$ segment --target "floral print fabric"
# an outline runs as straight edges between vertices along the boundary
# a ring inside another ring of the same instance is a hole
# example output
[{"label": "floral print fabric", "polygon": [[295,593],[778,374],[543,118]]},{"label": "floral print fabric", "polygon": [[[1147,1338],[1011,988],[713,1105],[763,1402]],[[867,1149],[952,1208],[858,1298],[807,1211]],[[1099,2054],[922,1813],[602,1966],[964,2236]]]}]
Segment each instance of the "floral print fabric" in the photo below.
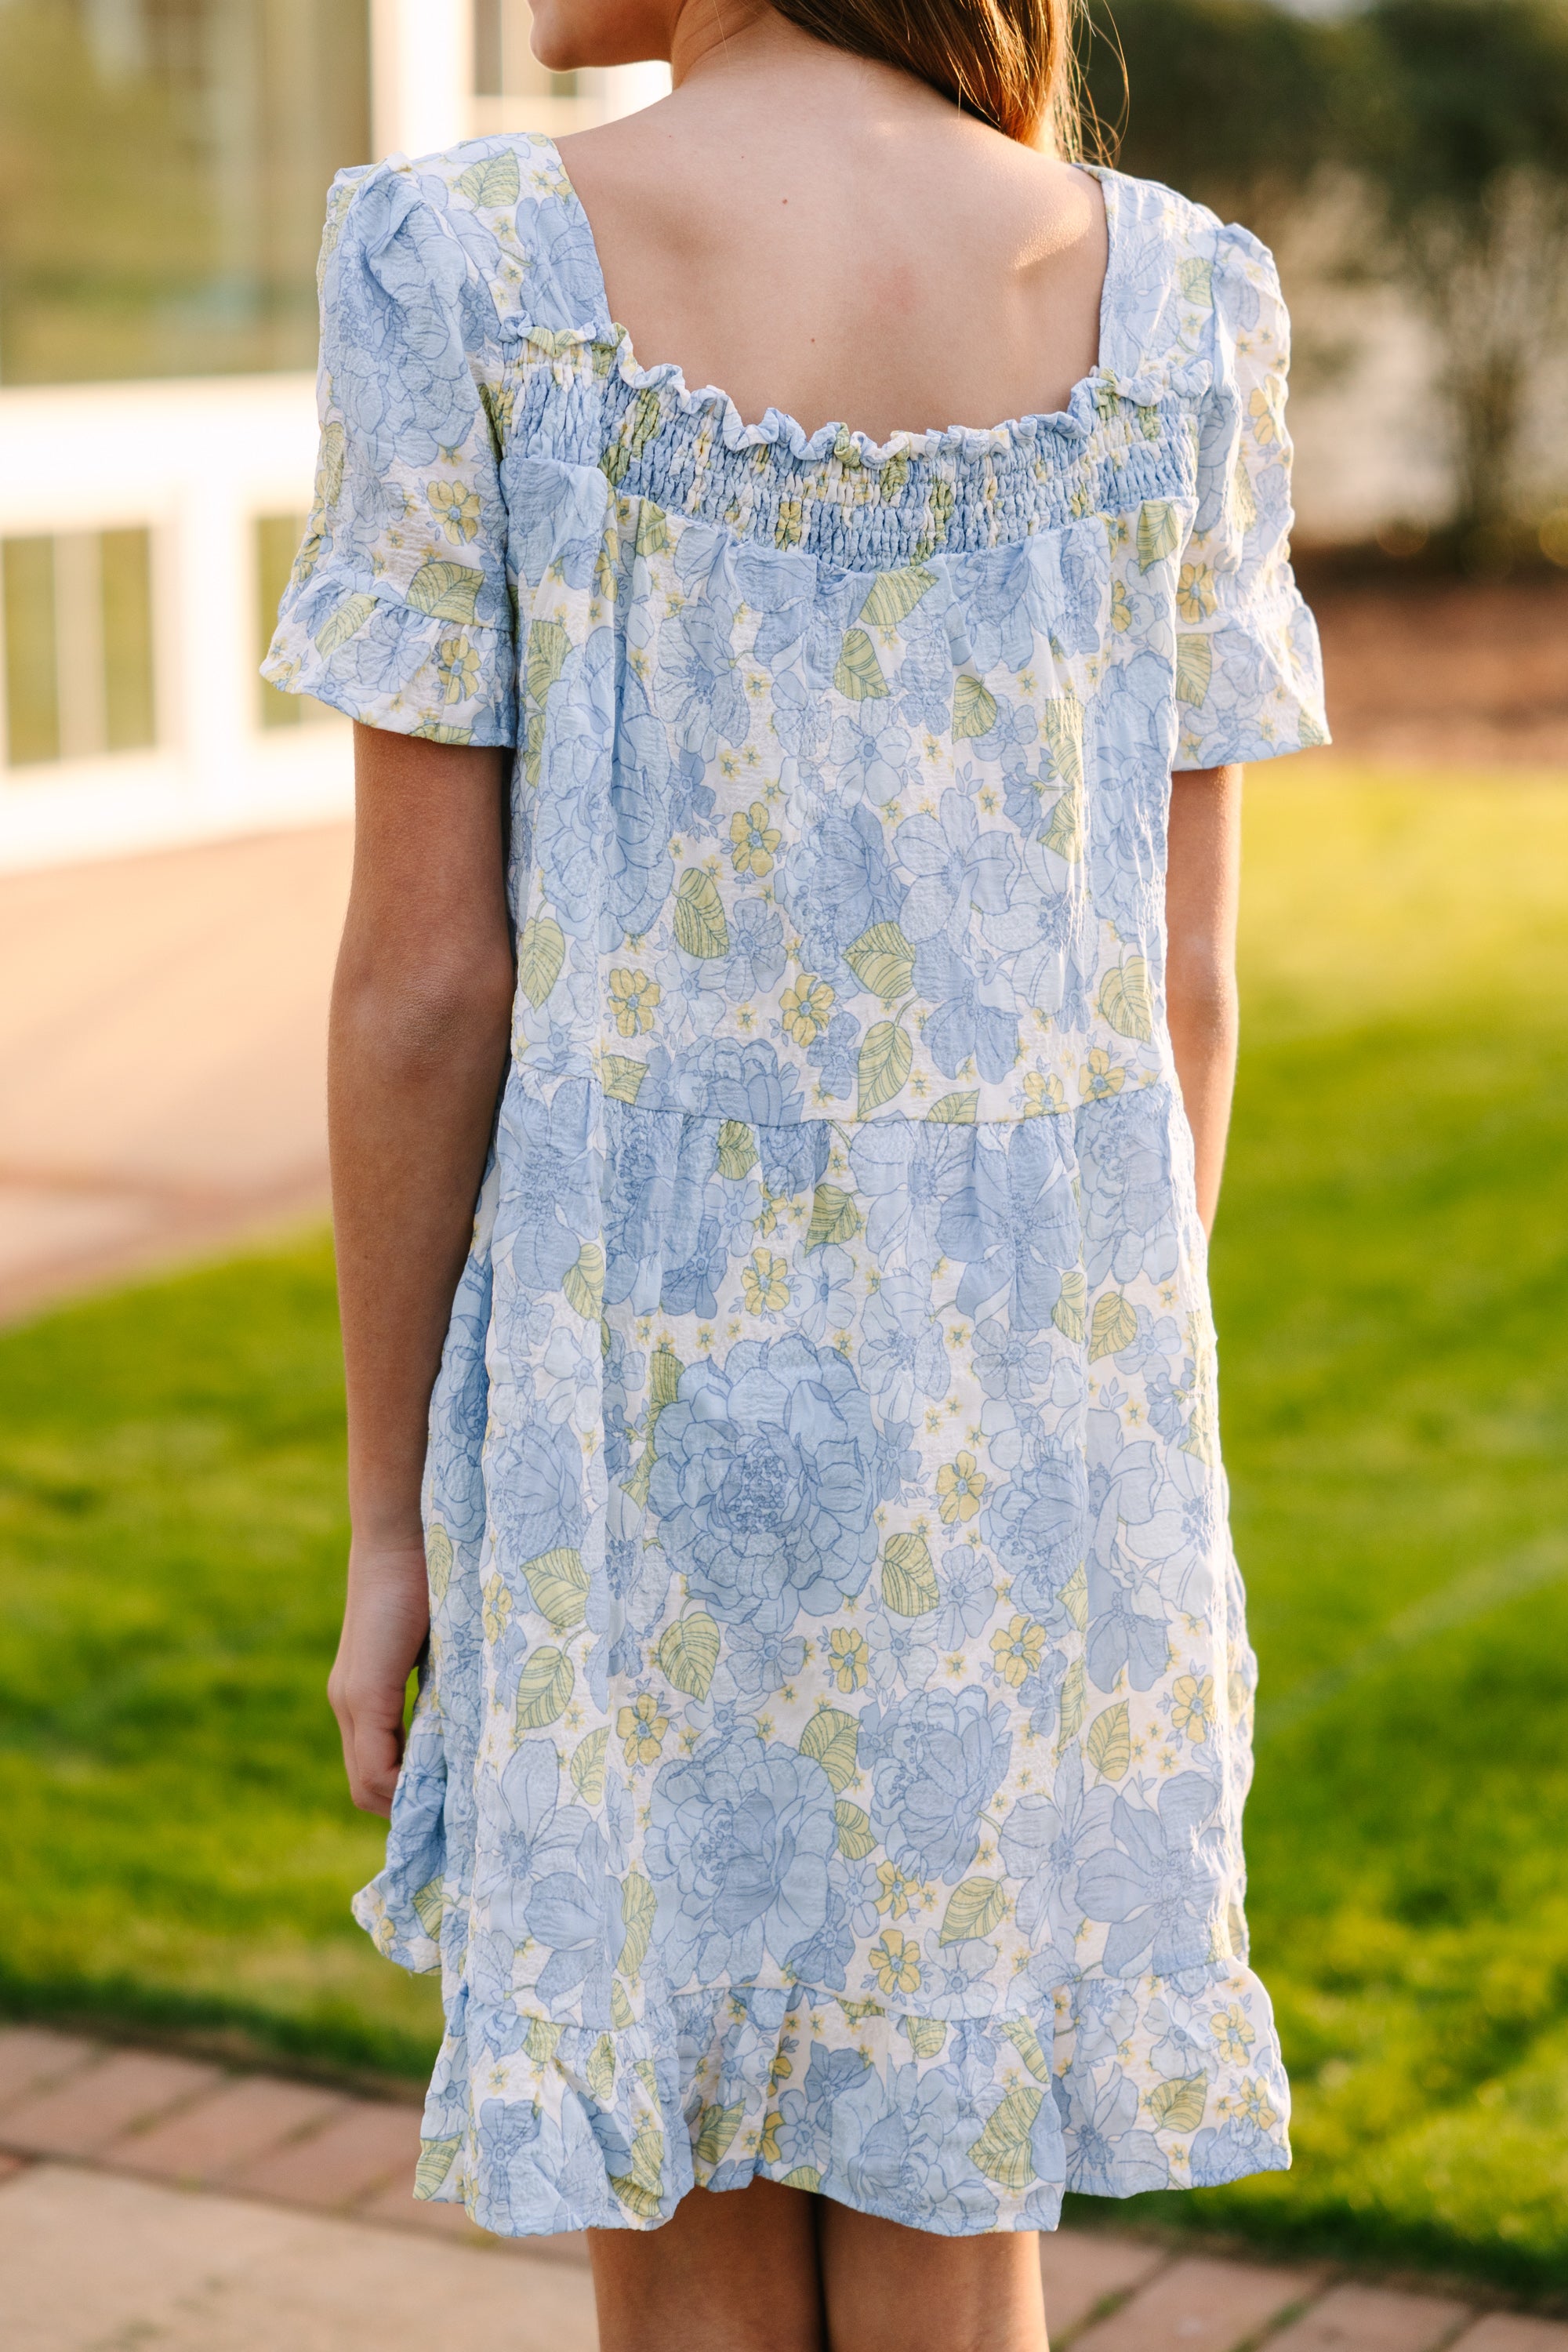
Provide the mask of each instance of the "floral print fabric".
[{"label": "floral print fabric", "polygon": [[374,726],[515,750],[511,873],[519,973],[511,1065],[433,1409],[426,1488],[433,1637],[382,1873],[356,1909],[384,1951],[443,1976],[447,2031],[428,2104],[420,2187],[505,2234],[658,2223],[689,2188],[772,2177],[939,2233],[1054,2225],[1065,2188],[1118,2196],[1284,2166],[1287,2095],[1266,1994],[1247,1966],[1240,1835],[1254,1673],[1226,1529],[1203,1241],[1163,1003],[1164,831],[1172,769],[1258,758],[1324,740],[1314,630],[1289,576],[1284,311],[1265,250],[1163,188],[1102,173],[1111,236],[1099,366],[1059,415],[891,440],[739,416],[724,396],[639,364],[609,318],[588,226],[549,142],[506,137],[341,179],[324,247],[320,497],[267,668]]}]

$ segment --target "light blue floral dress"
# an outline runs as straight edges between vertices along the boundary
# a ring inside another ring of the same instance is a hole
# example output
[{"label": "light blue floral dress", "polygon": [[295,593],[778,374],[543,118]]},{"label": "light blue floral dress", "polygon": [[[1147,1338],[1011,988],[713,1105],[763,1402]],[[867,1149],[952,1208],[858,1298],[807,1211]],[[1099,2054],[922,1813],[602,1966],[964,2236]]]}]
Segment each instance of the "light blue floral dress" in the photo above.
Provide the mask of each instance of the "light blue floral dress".
[{"label": "light blue floral dress", "polygon": [[267,673],[382,729],[515,750],[510,856],[518,970],[512,1058],[432,1411],[426,1496],[434,1633],[382,1871],[356,1913],[386,1954],[443,1978],[447,2032],[429,2097],[419,2188],[506,2235],[659,2224],[689,2189],[769,2177],[940,2234],[1054,2225],[1065,2188],[1116,2197],[1284,2167],[1288,2095],[1266,1993],[1247,1966],[1240,1834],[1254,1673],[1226,1528],[1205,1251],[1163,1003],[1165,826],[1172,769],[1260,759],[1324,740],[1315,633],[1287,568],[1286,323],[1270,257],[1253,238],[1160,187],[1102,173],[1110,230],[1100,363],[1059,415],[891,439],[741,417],[724,395],[639,363],[609,315],[588,225],[549,142],[498,137],[341,178],[323,248],[321,485]]}]

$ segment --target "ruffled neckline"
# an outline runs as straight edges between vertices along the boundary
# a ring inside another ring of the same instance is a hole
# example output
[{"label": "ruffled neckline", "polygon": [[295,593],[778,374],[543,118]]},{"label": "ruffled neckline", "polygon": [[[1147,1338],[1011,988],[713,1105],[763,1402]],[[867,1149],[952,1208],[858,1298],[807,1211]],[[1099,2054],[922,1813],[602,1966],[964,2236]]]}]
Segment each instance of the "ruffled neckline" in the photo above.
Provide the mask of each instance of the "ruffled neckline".
[{"label": "ruffled neckline", "polygon": [[593,266],[595,318],[582,328],[549,331],[530,328],[520,317],[505,322],[524,340],[547,341],[553,352],[588,343],[608,352],[610,369],[631,392],[655,394],[666,413],[709,420],[728,450],[782,449],[796,461],[878,470],[900,461],[951,456],[971,462],[1047,439],[1086,444],[1098,423],[1102,395],[1152,404],[1168,389],[1165,380],[1141,363],[1131,374],[1116,367],[1113,356],[1126,257],[1120,174],[1105,165],[1075,165],[1100,183],[1106,205],[1108,250],[1100,309],[1099,351],[1095,366],[1073,385],[1063,408],[1029,413],[986,426],[960,425],[896,432],[882,443],[842,422],[827,422],[810,433],[789,412],[770,405],[760,421],[747,424],[730,393],[718,386],[689,387],[679,362],[641,363],[626,328],[611,318],[605,280],[591,224],[553,140],[540,139],[551,156],[552,178],[584,237]]}]

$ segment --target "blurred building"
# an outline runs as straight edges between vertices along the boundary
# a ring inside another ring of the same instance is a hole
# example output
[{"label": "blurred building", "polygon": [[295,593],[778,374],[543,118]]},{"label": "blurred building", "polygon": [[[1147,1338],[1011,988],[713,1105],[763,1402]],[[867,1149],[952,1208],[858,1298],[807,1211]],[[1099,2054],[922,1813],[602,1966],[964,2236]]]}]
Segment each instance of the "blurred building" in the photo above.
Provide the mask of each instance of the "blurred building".
[{"label": "blurred building", "polygon": [[327,183],[340,166],[507,128],[566,132],[646,103],[668,85],[663,67],[551,76],[531,58],[525,0],[0,0],[0,870],[337,815],[349,806],[348,728],[333,714],[262,686],[256,669],[309,501],[314,455],[315,259]]}]

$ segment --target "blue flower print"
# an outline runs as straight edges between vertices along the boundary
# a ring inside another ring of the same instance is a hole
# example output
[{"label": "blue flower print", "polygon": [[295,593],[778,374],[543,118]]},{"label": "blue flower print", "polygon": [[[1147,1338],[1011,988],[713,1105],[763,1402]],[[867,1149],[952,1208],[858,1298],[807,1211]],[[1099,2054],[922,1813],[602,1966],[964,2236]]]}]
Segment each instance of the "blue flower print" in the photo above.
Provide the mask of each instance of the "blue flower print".
[{"label": "blue flower print", "polygon": [[1070,1948],[1082,1915],[1078,1900],[1078,1873],[1084,1861],[1110,1843],[1114,1790],[1104,1782],[1086,1790],[1081,1751],[1075,1747],[1064,1757],[1052,1796],[1021,1796],[1005,1817],[999,1839],[999,1853],[1009,1875],[1021,1882],[1016,1906],[1019,1928],[1034,1944],[1043,1934]]},{"label": "blue flower print", "polygon": [[933,1619],[929,1615],[910,1621],[880,1614],[873,1618],[867,1628],[870,1680],[879,1692],[889,1693],[900,1685],[909,1690],[923,1688],[937,1669],[937,1652],[932,1641]]},{"label": "blue flower print", "polygon": [[1086,1276],[1092,1289],[1110,1279],[1123,1285],[1141,1273],[1155,1283],[1168,1280],[1177,1264],[1177,1241],[1172,1203],[1170,1127],[1160,1087],[1123,1090],[1096,1105],[1093,1115],[1083,1121],[1079,1143]]},{"label": "blue flower print", "polygon": [[832,2105],[835,2167],[848,2201],[860,2210],[950,2235],[989,2228],[996,2213],[995,2197],[968,2159],[967,2142],[979,2137],[980,2126],[953,2069],[934,2065],[922,2072],[912,2062],[905,2066],[870,2067],[853,2087],[838,2092]]},{"label": "blue flower print", "polygon": [[829,1244],[798,1251],[795,1263],[797,1319],[805,1337],[816,1343],[852,1326],[858,1304],[854,1288],[856,1267],[850,1253],[838,1245]]},{"label": "blue flower print", "polygon": [[763,1697],[789,1684],[805,1667],[807,1645],[805,1637],[763,1632],[750,1626],[737,1625],[731,1630],[726,1646],[725,1668],[737,1694],[744,1697]]},{"label": "blue flower print", "polygon": [[1170,2167],[1153,2134],[1138,2128],[1139,2090],[1121,2067],[1110,2066],[1100,2080],[1089,2067],[1075,2065],[1053,2082],[1066,2149],[1066,2187],[1075,2193],[1122,2197],[1164,2188],[1169,2184]]},{"label": "blue flower print", "polygon": [[541,1878],[574,1863],[581,1839],[589,1826],[588,1817],[577,1805],[559,1803],[560,1761],[550,1741],[534,1739],[519,1746],[497,1778],[480,1790],[476,1889],[490,1900],[491,1915],[498,1926],[517,1940],[526,1934],[524,1916],[530,1891]]},{"label": "blue flower print", "polygon": [[658,960],[655,971],[665,1009],[691,1034],[699,1036],[710,1034],[725,1015],[725,978],[723,967],[711,960],[692,957],[678,947]]},{"label": "blue flower print", "polygon": [[917,944],[940,934],[955,953],[963,954],[974,909],[999,914],[1005,910],[1020,862],[1013,839],[1000,827],[982,833],[973,800],[952,787],[942,793],[936,818],[919,814],[903,822],[894,837],[894,850],[901,868],[915,877],[905,895],[901,921],[906,937]]},{"label": "blue flower print", "polygon": [[745,898],[731,909],[730,920],[731,953],[723,971],[724,985],[731,1000],[742,1001],[766,995],[783,976],[786,963],[782,917],[776,908],[759,899]]},{"label": "blue flower print", "polygon": [[918,1880],[956,1881],[973,1860],[978,1845],[980,1816],[1005,1774],[1011,1752],[1007,1706],[989,1703],[983,1690],[972,1685],[956,1693],[923,1690],[883,1709],[874,1706],[862,1715],[861,1754],[873,1771],[872,1822],[899,1870]]},{"label": "blue flower print", "polygon": [[717,1036],[696,1042],[672,1058],[659,1046],[649,1056],[647,1080],[638,1096],[638,1108],[700,1111],[708,1118],[742,1120],[757,1128],[795,1123],[803,1114],[796,1070],[781,1066],[775,1049],[766,1042]]},{"label": "blue flower print", "polygon": [[1051,1438],[1038,1441],[1032,1459],[1011,1477],[987,1503],[981,1525],[1020,1606],[1048,1622],[1059,1595],[1082,1559],[1087,1530],[1085,1475],[1081,1455]]},{"label": "blue flower print", "polygon": [[1052,1350],[1048,1340],[1014,1330],[1002,1316],[994,1316],[975,1325],[973,1336],[974,1369],[982,1389],[987,1396],[1019,1404],[1026,1403],[1037,1391],[1049,1386],[1052,1369]]},{"label": "blue flower print", "polygon": [[862,799],[879,807],[895,799],[909,779],[906,766],[910,747],[907,729],[889,714],[886,701],[867,699],[836,719],[828,750],[847,803]]},{"label": "blue flower print", "polygon": [[1006,1152],[983,1145],[976,1150],[971,1180],[945,1206],[937,1230],[942,1251],[966,1268],[956,1297],[960,1312],[973,1315],[1011,1286],[1008,1306],[1012,1330],[1019,1335],[1047,1328],[1060,1295],[1063,1273],[1077,1263],[1080,1221],[1073,1187],[1073,1160],[1059,1119],[1039,1118],[1016,1123],[1009,1130]]},{"label": "blue flower print", "polygon": [[793,845],[779,871],[780,895],[800,932],[809,968],[838,989],[851,989],[858,983],[842,961],[844,950],[873,925],[897,919],[902,897],[889,862],[882,825],[873,810],[862,803],[847,810],[832,809]]},{"label": "blue flower print", "polygon": [[[1194,2187],[1219,2187],[1257,2173],[1286,2168],[1286,2156],[1268,2132],[1240,2117],[1233,2117],[1217,2128],[1208,2127],[1194,2135],[1189,2154],[1190,2177]],[[1278,2113],[1270,2108],[1269,2122],[1278,2123]]]},{"label": "blue flower print", "polygon": [[994,1572],[985,1554],[977,1548],[955,1546],[942,1552],[938,1580],[941,1607],[935,1628],[937,1641],[944,1652],[957,1652],[981,1633],[994,1611],[996,1598]]},{"label": "blue flower print", "polygon": [[879,1497],[868,1474],[876,1442],[869,1404],[850,1367],[839,1356],[794,1336],[773,1341],[742,1341],[722,1364],[701,1362],[682,1372],[677,1398],[660,1415],[650,1500],[666,1549],[694,1596],[721,1615],[768,1631],[787,1632],[800,1610],[822,1615],[863,1587],[877,1549],[872,1515]]},{"label": "blue flower print", "polygon": [[942,1207],[964,1184],[973,1144],[954,1129],[891,1118],[859,1124],[850,1145],[850,1161],[858,1193],[867,1201],[867,1238],[875,1258],[882,1265],[902,1265],[916,1273],[928,1270],[943,1253],[937,1235]]},{"label": "blue flower print", "polygon": [[492,1496],[491,1513],[495,1538],[505,1559],[520,1565],[558,1547],[575,1548],[581,1541],[587,1515],[582,1444],[568,1422],[553,1427],[540,1420],[531,1420],[519,1427],[498,1430],[489,1444],[489,1461],[491,1475],[501,1484]]},{"label": "blue flower print", "polygon": [[666,728],[652,706],[642,680],[632,671],[625,680],[616,714],[615,759],[608,796],[609,837],[604,852],[609,921],[604,944],[612,952],[626,940],[649,932],[674,881],[669,846],[673,823],[673,767]]},{"label": "blue flower print", "polygon": [[626,1936],[619,1894],[606,1843],[598,1822],[585,1827],[569,1866],[538,1878],[529,1894],[524,1915],[528,1933],[549,1955],[537,1979],[537,1996],[549,2003],[578,1991],[584,2023],[603,2028],[612,2022],[611,1982]]},{"label": "blue flower print", "polygon": [[967,962],[939,939],[927,941],[917,952],[914,973],[917,990],[936,1009],[926,1018],[923,1033],[937,1069],[946,1077],[957,1079],[965,1064],[973,1061],[982,1078],[994,1085],[1010,1072],[1017,1054],[1017,1021],[1012,986],[999,960],[977,950]]},{"label": "blue flower print", "polygon": [[710,761],[722,742],[736,748],[744,742],[750,727],[751,714],[733,653],[730,632],[720,613],[700,601],[688,605],[669,620],[660,638],[658,680],[658,702],[674,729],[680,748]]},{"label": "blue flower print", "polygon": [[760,1971],[766,1955],[776,1962],[822,1927],[827,1913],[828,1862],[837,1843],[833,1787],[819,1764],[790,1748],[736,1730],[701,1742],[692,1756],[662,1766],[652,1789],[646,1856],[658,1900],[653,1937],[671,1987],[747,1981]]},{"label": "blue flower print", "polygon": [[1201,1963],[1207,1957],[1208,1927],[1220,1876],[1217,1855],[1208,1852],[1219,1836],[1218,1791],[1204,1773],[1180,1772],[1160,1787],[1157,1806],[1137,1805],[1119,1795],[1111,1813],[1111,1844],[1088,1859],[1079,1870],[1078,1897],[1088,1918],[1110,1923],[1105,1966],[1119,1975],[1144,1967],[1163,1977]]},{"label": "blue flower print", "polygon": [[825,1097],[840,1100],[852,1093],[856,1082],[860,1024],[851,1013],[835,1012],[826,1029],[806,1048],[806,1059],[817,1069],[819,1088]]},{"label": "blue flower print", "polygon": [[937,1402],[948,1393],[951,1375],[942,1326],[931,1310],[929,1289],[909,1275],[887,1276],[865,1306],[859,1363],[877,1408],[883,1413],[907,1418],[920,1398]]}]

